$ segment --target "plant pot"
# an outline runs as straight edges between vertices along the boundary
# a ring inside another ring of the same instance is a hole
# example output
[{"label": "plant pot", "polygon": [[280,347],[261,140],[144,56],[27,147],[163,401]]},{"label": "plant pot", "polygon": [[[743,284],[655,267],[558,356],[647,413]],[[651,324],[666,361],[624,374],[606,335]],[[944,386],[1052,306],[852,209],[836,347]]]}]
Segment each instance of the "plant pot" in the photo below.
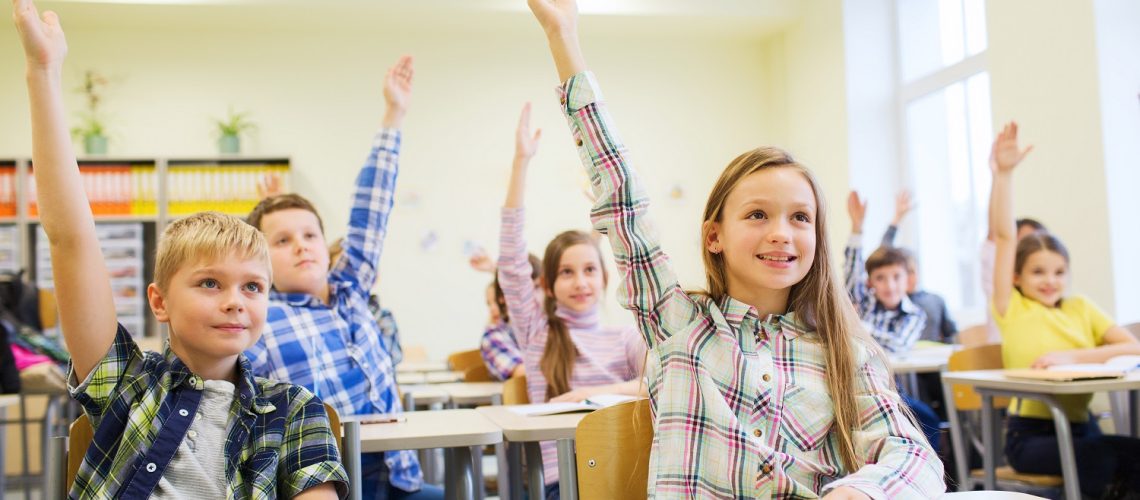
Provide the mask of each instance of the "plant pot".
[{"label": "plant pot", "polygon": [[236,154],[240,153],[241,145],[239,136],[230,134],[225,134],[220,137],[218,141],[218,147],[221,154]]},{"label": "plant pot", "polygon": [[99,134],[84,135],[84,150],[87,155],[103,155],[107,154],[108,140],[106,136]]}]

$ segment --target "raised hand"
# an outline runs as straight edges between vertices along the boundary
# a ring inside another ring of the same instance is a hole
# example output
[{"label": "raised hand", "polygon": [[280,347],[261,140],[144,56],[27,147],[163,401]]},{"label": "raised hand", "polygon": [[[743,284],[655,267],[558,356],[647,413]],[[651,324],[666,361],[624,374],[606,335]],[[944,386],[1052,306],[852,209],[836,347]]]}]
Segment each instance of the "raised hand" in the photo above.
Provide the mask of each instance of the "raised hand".
[{"label": "raised hand", "polygon": [[852,225],[852,230],[853,234],[861,234],[864,220],[866,212],[867,202],[861,199],[856,191],[851,191],[849,195],[847,205],[848,213],[851,219]]},{"label": "raised hand", "polygon": [[412,56],[404,55],[392,67],[387,70],[384,81],[383,92],[387,107],[383,126],[390,128],[399,128],[402,124],[403,119],[409,105],[412,91],[412,85],[414,73]]},{"label": "raised hand", "polygon": [[578,11],[576,0],[528,0],[528,5],[538,21],[548,36],[561,36],[571,34],[576,34]]},{"label": "raised hand", "polygon": [[528,101],[524,106],[521,113],[516,131],[515,148],[515,153],[516,167],[520,161],[527,162],[533,157],[536,152],[542,133],[541,129],[536,129],[532,136],[530,132],[530,119],[531,105]]},{"label": "raised hand", "polygon": [[52,11],[45,11],[41,17],[32,0],[13,0],[13,18],[23,46],[29,67],[54,68],[59,70],[68,51],[66,39],[57,14]]},{"label": "raised hand", "polygon": [[481,251],[474,254],[469,257],[469,264],[471,268],[477,271],[489,273],[495,273],[495,262],[491,257],[484,252]]},{"label": "raised hand", "polygon": [[903,190],[898,193],[895,202],[895,214],[892,221],[892,225],[898,226],[901,221],[914,207],[912,196],[909,191]]},{"label": "raised hand", "polygon": [[257,183],[256,188],[259,199],[263,199],[284,194],[283,189],[283,184],[280,176],[275,173],[266,173]]},{"label": "raised hand", "polygon": [[1004,126],[1002,131],[998,134],[993,143],[990,160],[991,169],[996,173],[1011,172],[1026,156],[1033,148],[1032,144],[1024,149],[1020,149],[1018,143],[1018,126],[1016,122],[1010,122]]}]

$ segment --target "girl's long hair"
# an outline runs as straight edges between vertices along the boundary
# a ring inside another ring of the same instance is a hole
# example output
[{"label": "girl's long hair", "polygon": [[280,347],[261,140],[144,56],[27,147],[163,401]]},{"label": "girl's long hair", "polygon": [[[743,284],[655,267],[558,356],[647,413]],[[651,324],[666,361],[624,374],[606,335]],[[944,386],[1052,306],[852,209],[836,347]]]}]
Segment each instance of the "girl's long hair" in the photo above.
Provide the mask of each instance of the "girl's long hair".
[{"label": "girl's long hair", "polygon": [[597,241],[588,234],[581,231],[566,231],[553,238],[546,248],[542,263],[542,284],[544,291],[544,309],[548,323],[548,336],[540,364],[540,368],[547,382],[547,399],[569,392],[574,363],[579,353],[570,336],[568,327],[564,321],[556,315],[557,302],[553,293],[554,284],[557,279],[562,255],[568,248],[582,244],[587,245],[594,249],[599,257],[599,266],[603,274],[604,281],[608,281],[608,274],[600,261],[601,255]]},{"label": "girl's long hair", "polygon": [[710,252],[705,244],[713,222],[721,222],[725,201],[741,180],[754,173],[770,168],[790,168],[801,174],[811,186],[816,202],[815,230],[816,242],[813,264],[804,278],[790,288],[788,311],[794,311],[797,322],[816,331],[826,355],[826,384],[834,404],[835,426],[839,456],[847,471],[857,470],[861,462],[855,451],[853,435],[860,425],[855,403],[855,339],[867,336],[844,289],[840,285],[830,260],[826,226],[826,205],[821,186],[813,174],[784,151],[773,147],[761,147],[745,153],[733,160],[725,169],[711,191],[705,209],[702,230],[702,253],[707,281],[707,295],[717,304],[721,304],[727,293],[727,271],[723,254]]}]

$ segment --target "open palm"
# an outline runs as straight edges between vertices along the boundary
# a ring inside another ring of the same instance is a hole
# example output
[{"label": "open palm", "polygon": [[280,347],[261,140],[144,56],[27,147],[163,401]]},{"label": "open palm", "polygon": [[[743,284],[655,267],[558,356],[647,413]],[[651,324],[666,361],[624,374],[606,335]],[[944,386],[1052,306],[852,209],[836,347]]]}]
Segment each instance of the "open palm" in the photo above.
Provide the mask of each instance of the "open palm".
[{"label": "open palm", "polygon": [[563,32],[568,32],[567,28],[575,29],[577,20],[578,8],[575,0],[528,0],[528,5],[545,32],[549,34]]},{"label": "open palm", "polygon": [[32,0],[13,0],[13,17],[23,45],[29,64],[35,64],[43,66],[60,66],[67,53],[67,43],[57,14],[51,11],[44,12],[42,18]]},{"label": "open palm", "polygon": [[400,58],[395,65],[388,70],[385,77],[383,90],[385,99],[389,108],[402,111],[406,111],[411,98],[414,70],[412,57],[405,55]]},{"label": "open palm", "polygon": [[516,149],[515,156],[519,159],[530,159],[536,152],[542,133],[541,129],[536,130],[532,136],[530,132],[530,121],[531,103],[526,103],[522,110],[516,132]]},{"label": "open palm", "polygon": [[1012,171],[1025,157],[1034,148],[1030,145],[1024,149],[1020,149],[1018,143],[1018,126],[1016,122],[1010,122],[1004,126],[1002,130],[995,139],[992,147],[991,158],[991,168],[1000,172],[1005,172]]}]

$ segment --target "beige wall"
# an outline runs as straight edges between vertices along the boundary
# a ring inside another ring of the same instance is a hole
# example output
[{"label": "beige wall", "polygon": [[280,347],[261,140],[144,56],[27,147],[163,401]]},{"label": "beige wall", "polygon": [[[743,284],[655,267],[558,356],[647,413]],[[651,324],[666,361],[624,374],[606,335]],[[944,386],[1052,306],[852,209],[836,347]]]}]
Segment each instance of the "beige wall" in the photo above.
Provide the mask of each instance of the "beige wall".
[{"label": "beige wall", "polygon": [[[416,56],[416,87],[406,132],[396,205],[382,263],[381,301],[395,312],[407,344],[425,344],[433,358],[476,346],[486,317],[482,291],[491,278],[469,270],[461,249],[471,239],[497,254],[498,216],[513,146],[513,131],[522,102],[535,102],[534,125],[545,129],[545,137],[532,166],[528,234],[532,251],[540,254],[550,237],[567,228],[588,228],[588,203],[581,191],[587,184],[555,100],[556,77],[544,40],[529,15],[503,14],[484,28],[465,33],[424,23],[413,29],[381,22],[374,28],[355,20],[342,30],[261,27],[252,32],[199,26],[152,28],[136,25],[114,28],[80,25],[68,30],[71,53],[66,67],[67,89],[75,86],[83,69],[96,68],[117,80],[105,104],[112,117],[112,155],[202,155],[214,152],[209,118],[222,115],[229,105],[251,111],[260,128],[247,148],[252,154],[287,154],[295,161],[294,189],[315,201],[324,216],[329,239],[342,235],[347,219],[349,190],[382,112],[380,84],[385,67],[403,52]],[[769,84],[762,71],[765,54],[759,41],[697,32],[679,36],[672,30],[643,29],[635,36],[624,36],[600,22],[584,34],[585,53],[604,86],[620,128],[649,186],[664,243],[686,285],[702,285],[697,235],[704,198],[720,169],[739,152],[767,141],[778,118],[769,109]],[[31,153],[20,50],[7,22],[0,25],[0,109],[13,111],[0,114],[0,157]],[[628,315],[611,299],[604,308],[613,321],[628,321]],[[422,253],[419,242],[431,230],[439,236],[435,251]],[[681,200],[667,196],[675,184],[684,187]]]}]

